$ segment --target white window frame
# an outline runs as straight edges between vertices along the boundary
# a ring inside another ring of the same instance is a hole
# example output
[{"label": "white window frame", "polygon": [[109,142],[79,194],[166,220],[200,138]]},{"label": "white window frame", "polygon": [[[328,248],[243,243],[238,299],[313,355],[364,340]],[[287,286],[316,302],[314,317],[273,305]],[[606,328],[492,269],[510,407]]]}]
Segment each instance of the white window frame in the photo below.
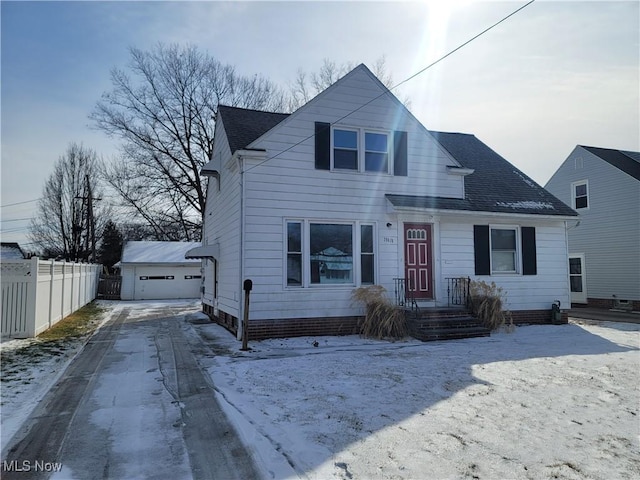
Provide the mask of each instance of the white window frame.
[{"label": "white window frame", "polygon": [[[577,181],[571,184],[571,205],[574,210],[589,210],[591,203],[590,195],[589,190],[589,183],[587,179],[583,180]],[[576,193],[576,188],[583,185],[586,187],[586,195],[577,197]],[[586,196],[587,206],[585,207],[577,207],[576,202],[577,198],[582,198]]]},{"label": "white window frame", "polygon": [[[365,173],[375,175],[392,175],[393,171],[393,131],[368,128],[334,125],[331,130],[331,170],[339,172],[350,172]],[[357,169],[351,169],[336,168],[334,165],[334,155],[335,151],[334,140],[334,134],[335,130],[357,132]],[[365,160],[366,154],[366,134],[369,133],[383,135],[387,136],[387,171],[366,170]]]},{"label": "white window frame", "polygon": [[[373,284],[377,284],[379,272],[378,251],[378,230],[376,221],[351,221],[316,219],[285,218],[283,228],[283,287],[287,290],[294,290],[304,288],[331,288],[352,289],[357,286],[372,284],[362,284],[362,266],[361,262],[362,252],[361,226],[372,226],[373,232],[373,263],[374,275]],[[353,260],[352,281],[345,283],[331,283],[325,284],[311,283],[310,252],[310,226],[313,224],[348,225],[352,226],[352,256]],[[302,285],[288,285],[288,223],[297,223],[301,225],[302,273]]]},{"label": "white window frame", "polygon": [[[521,238],[520,227],[517,225],[507,225],[498,224],[489,226],[489,253],[491,269],[491,275],[519,275],[521,272]],[[515,244],[514,269],[513,271],[495,270],[494,268],[492,232],[494,230],[509,230],[515,232]]]}]

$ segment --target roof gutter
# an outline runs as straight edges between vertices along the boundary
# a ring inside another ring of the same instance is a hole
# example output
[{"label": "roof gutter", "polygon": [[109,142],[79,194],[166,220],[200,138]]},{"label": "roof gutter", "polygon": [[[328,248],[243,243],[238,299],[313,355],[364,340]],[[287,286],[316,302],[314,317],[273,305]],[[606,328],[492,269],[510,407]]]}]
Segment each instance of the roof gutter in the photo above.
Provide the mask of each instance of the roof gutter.
[{"label": "roof gutter", "polygon": [[441,215],[468,216],[475,216],[480,215],[498,218],[504,218],[525,217],[533,219],[566,221],[569,220],[577,220],[577,216],[557,215],[551,215],[527,213],[488,212],[490,211],[470,210],[438,209],[419,207],[396,206],[391,204],[392,211],[399,212],[417,212]]}]

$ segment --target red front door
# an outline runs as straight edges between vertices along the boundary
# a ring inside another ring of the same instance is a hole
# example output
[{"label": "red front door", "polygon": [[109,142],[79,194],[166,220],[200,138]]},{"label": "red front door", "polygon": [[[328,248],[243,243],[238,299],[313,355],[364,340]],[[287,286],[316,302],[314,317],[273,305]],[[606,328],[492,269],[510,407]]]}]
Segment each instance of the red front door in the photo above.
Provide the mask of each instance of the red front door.
[{"label": "red front door", "polygon": [[420,224],[406,223],[404,227],[405,257],[405,273],[407,294],[412,294],[413,298],[418,299],[433,299],[432,260],[432,225],[428,224]]}]

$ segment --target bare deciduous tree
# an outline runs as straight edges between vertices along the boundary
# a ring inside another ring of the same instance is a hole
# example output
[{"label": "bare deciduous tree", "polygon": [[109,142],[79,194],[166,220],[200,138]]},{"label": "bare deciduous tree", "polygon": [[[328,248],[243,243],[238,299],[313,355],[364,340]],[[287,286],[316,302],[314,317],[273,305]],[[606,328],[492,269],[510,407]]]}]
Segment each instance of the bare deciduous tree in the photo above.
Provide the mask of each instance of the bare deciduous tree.
[{"label": "bare deciduous tree", "polygon": [[95,244],[108,214],[108,208],[97,201],[101,194],[98,178],[98,159],[95,151],[72,142],[65,153],[56,161],[53,172],[46,181],[41,198],[38,203],[36,213],[30,224],[29,238],[41,251],[45,256],[62,258],[75,261],[88,260],[95,256]]},{"label": "bare deciduous tree", "polygon": [[[325,58],[321,66],[318,71],[308,74],[302,70],[298,70],[295,80],[290,84],[289,89],[288,109],[292,112],[309,101],[318,94],[327,88],[357,66],[353,62],[349,62],[339,65],[332,61]],[[371,69],[374,74],[387,88],[393,87],[393,80],[392,75],[387,71],[386,60],[383,55],[372,65]],[[403,103],[408,104],[408,100],[404,98]]]},{"label": "bare deciduous tree", "polygon": [[114,69],[111,75],[113,89],[103,95],[90,116],[97,128],[122,141],[122,154],[119,160],[105,167],[104,172],[106,180],[119,194],[134,220],[143,221],[153,228],[158,240],[197,240],[200,235],[201,216],[204,211],[206,188],[199,174],[201,168],[210,158],[212,152],[215,116],[219,104],[258,109],[282,109],[284,95],[274,84],[259,76],[250,77],[239,75],[232,66],[225,65],[193,46],[160,45],[149,51],[131,49],[131,62],[127,71]]}]

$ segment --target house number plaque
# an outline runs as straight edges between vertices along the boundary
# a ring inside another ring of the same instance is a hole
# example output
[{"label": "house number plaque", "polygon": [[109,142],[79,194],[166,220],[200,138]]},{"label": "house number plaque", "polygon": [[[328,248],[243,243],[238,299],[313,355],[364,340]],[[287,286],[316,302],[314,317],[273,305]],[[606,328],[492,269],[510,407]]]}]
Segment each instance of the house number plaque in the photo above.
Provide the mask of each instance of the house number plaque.
[{"label": "house number plaque", "polygon": [[383,243],[386,244],[396,244],[396,237],[386,236],[384,236],[383,239]]}]

